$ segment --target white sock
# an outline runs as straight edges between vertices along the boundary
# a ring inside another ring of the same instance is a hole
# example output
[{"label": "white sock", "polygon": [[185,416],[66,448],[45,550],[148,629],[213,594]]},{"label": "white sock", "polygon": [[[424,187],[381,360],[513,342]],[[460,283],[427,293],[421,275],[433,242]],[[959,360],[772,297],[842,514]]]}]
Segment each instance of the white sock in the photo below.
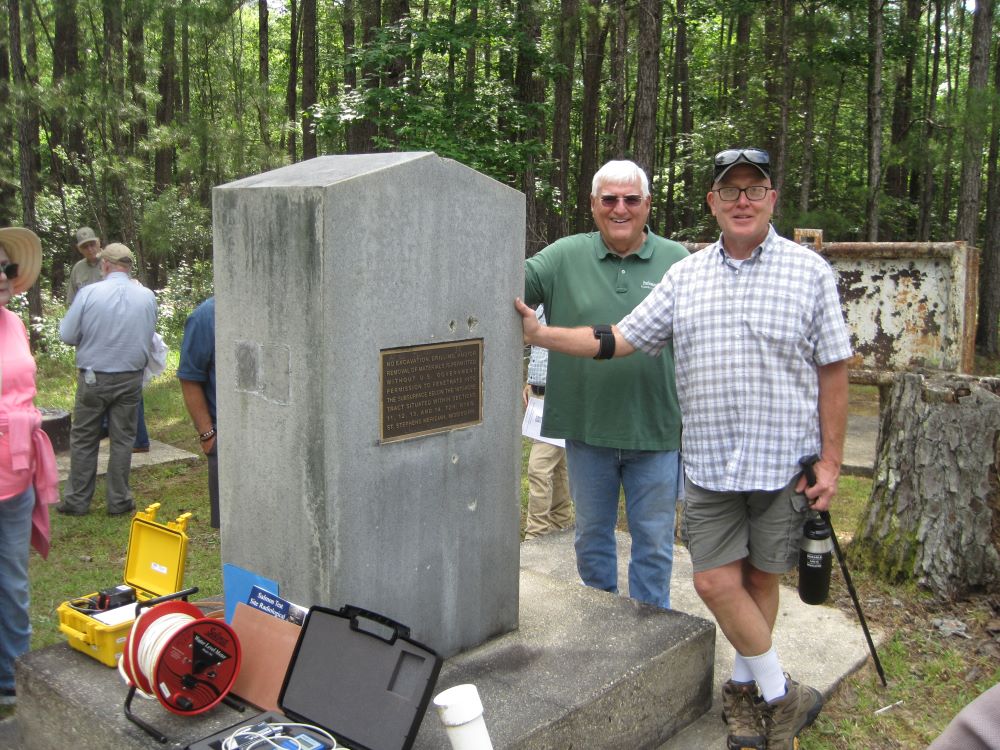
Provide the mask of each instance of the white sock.
[{"label": "white sock", "polygon": [[781,665],[774,648],[773,647],[763,654],[755,656],[743,657],[757,684],[765,701],[772,702],[786,694],[786,680]]},{"label": "white sock", "polygon": [[738,683],[749,683],[754,682],[754,676],[745,658],[737,652],[735,654],[732,675],[732,681]]}]

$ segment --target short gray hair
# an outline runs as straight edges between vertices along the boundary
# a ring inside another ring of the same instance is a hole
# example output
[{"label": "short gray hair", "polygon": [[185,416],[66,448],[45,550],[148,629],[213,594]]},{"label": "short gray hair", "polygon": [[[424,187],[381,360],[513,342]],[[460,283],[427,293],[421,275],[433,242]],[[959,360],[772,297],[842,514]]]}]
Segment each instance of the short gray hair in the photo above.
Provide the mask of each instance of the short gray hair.
[{"label": "short gray hair", "polygon": [[591,197],[597,197],[600,188],[604,185],[622,185],[629,184],[639,181],[641,188],[641,194],[644,199],[650,195],[648,178],[645,172],[635,162],[627,160],[612,160],[603,165],[593,176]]}]

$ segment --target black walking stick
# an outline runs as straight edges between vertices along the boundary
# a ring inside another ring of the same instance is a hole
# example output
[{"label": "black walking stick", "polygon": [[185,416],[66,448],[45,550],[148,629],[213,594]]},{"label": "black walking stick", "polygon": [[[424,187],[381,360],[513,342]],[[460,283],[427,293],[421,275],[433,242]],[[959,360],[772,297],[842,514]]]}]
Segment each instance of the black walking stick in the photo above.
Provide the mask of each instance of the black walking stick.
[{"label": "black walking stick", "polygon": [[[860,623],[877,671],[883,685],[887,687],[887,681],[873,641],[855,589],[836,535],[833,528],[831,519],[828,511],[819,511],[820,516],[829,526],[834,550],[848,590],[859,618]],[[799,462],[802,467],[808,486],[816,484],[816,476],[813,467],[819,460],[818,456],[814,454],[803,458]]]}]

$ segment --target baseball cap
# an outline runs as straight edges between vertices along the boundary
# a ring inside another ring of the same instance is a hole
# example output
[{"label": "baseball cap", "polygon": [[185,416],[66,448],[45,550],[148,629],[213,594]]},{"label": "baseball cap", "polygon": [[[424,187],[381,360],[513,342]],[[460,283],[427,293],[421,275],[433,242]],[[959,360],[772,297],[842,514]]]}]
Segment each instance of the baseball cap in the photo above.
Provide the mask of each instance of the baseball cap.
[{"label": "baseball cap", "polygon": [[714,173],[713,182],[718,182],[723,179],[730,169],[739,164],[748,164],[758,169],[765,178],[770,178],[769,165],[769,152],[759,149],[750,147],[748,148],[727,149],[716,153],[714,160]]},{"label": "baseball cap", "polygon": [[101,250],[99,254],[99,258],[116,264],[131,265],[134,263],[134,257],[132,251],[125,245],[121,243],[111,243]]},{"label": "baseball cap", "polygon": [[85,243],[93,241],[101,242],[92,228],[85,226],[79,228],[76,233],[76,241],[77,247]]}]

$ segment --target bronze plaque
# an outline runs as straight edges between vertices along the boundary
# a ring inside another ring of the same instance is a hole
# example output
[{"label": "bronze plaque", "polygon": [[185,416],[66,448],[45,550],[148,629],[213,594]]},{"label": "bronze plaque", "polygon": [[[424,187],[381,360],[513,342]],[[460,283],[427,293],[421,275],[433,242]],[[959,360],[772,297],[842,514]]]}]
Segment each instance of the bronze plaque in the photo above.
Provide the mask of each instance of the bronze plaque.
[{"label": "bronze plaque", "polygon": [[380,352],[381,397],[380,404],[380,438],[382,442],[390,442],[482,423],[482,377],[483,343],[482,338],[455,342],[384,350]]}]

